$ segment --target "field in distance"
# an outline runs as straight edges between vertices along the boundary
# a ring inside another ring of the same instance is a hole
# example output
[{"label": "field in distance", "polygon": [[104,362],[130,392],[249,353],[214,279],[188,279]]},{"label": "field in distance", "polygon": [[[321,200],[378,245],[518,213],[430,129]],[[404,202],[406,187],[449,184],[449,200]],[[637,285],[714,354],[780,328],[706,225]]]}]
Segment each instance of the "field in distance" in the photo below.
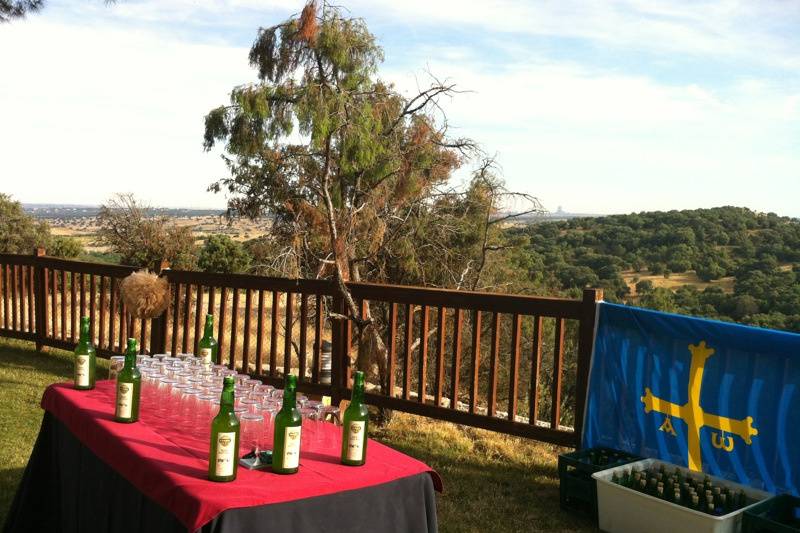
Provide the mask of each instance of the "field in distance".
[{"label": "field in distance", "polygon": [[[232,239],[240,242],[258,238],[269,230],[270,222],[266,219],[254,222],[246,219],[241,219],[231,222],[226,219],[223,210],[152,209],[152,216],[168,216],[179,226],[189,226],[198,241],[211,234],[227,235]],[[96,217],[99,208],[88,206],[49,206],[45,207],[25,205],[25,211],[39,218],[46,220],[50,226],[52,235],[70,236],[79,240],[87,252],[108,252],[107,248],[97,243],[98,227]]]}]

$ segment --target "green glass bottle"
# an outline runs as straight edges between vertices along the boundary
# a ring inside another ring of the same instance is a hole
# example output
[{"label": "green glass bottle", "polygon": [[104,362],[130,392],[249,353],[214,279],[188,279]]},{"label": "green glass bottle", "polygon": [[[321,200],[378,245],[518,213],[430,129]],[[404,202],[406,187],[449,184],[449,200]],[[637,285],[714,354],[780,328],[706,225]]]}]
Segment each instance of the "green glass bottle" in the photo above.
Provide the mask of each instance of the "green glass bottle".
[{"label": "green glass bottle", "polygon": [[119,422],[129,423],[136,422],[139,417],[139,405],[141,386],[141,375],[136,364],[138,349],[137,341],[133,338],[128,338],[124,366],[117,376],[115,420]]},{"label": "green glass bottle", "polygon": [[75,356],[74,367],[74,388],[81,390],[94,389],[96,380],[96,351],[90,337],[90,322],[89,317],[81,317],[80,326],[80,338],[74,352]]},{"label": "green glass bottle", "polygon": [[344,412],[342,439],[341,463],[350,466],[359,466],[364,465],[366,459],[368,423],[369,414],[366,406],[363,401],[365,386],[365,374],[361,371],[356,371],[354,377],[354,385],[350,404]]},{"label": "green glass bottle", "polygon": [[201,358],[204,362],[204,364],[208,365],[212,363],[219,364],[218,351],[219,350],[217,341],[213,336],[213,330],[214,320],[212,314],[207,314],[205,322],[204,334],[198,345],[198,352],[197,356]]},{"label": "green glass bottle", "polygon": [[299,463],[302,423],[302,418],[296,406],[296,396],[297,376],[287,374],[284,388],[282,409],[276,415],[274,425],[274,443],[272,461],[272,471],[279,474],[295,474],[299,469]]},{"label": "green glass bottle", "polygon": [[240,423],[234,411],[234,387],[235,381],[233,376],[226,376],[223,381],[223,389],[221,395],[219,412],[211,423],[211,434],[208,477],[211,481],[226,482],[235,480],[238,469],[240,434]]}]

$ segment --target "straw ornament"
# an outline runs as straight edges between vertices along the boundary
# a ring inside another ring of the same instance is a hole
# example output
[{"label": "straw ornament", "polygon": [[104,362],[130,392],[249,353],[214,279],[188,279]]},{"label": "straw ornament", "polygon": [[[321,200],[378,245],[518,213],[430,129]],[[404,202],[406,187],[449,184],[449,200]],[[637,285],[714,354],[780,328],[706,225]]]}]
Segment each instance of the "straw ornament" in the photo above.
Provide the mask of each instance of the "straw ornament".
[{"label": "straw ornament", "polygon": [[140,270],[129,275],[120,282],[120,291],[121,297],[129,313],[136,318],[155,318],[164,312],[168,305],[170,290],[167,280],[145,270]]}]

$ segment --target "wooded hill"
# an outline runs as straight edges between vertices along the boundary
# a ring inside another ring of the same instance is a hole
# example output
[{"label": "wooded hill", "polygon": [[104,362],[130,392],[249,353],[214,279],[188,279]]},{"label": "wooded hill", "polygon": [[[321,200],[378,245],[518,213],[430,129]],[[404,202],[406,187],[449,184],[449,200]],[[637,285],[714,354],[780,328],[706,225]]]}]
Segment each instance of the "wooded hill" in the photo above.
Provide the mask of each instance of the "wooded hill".
[{"label": "wooded hill", "polygon": [[547,222],[508,229],[509,234],[528,242],[523,247],[527,256],[531,276],[543,285],[570,293],[586,286],[599,286],[605,288],[607,300],[627,303],[666,311],[690,314],[772,328],[800,331],[800,220],[736,207],[645,213],[576,219],[560,222]]}]

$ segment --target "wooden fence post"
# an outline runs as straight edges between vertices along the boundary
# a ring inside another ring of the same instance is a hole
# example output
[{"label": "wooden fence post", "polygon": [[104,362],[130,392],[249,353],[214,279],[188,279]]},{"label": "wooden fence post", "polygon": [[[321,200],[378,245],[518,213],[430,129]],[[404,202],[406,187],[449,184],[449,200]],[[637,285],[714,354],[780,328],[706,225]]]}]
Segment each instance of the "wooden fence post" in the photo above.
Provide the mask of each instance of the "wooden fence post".
[{"label": "wooden fence post", "polygon": [[[164,353],[166,346],[167,322],[167,318],[169,307],[163,313],[151,320],[150,343],[150,354]],[[155,262],[153,266],[153,271],[157,274],[161,275],[163,271],[169,269],[170,263],[166,260],[162,259]]]},{"label": "wooden fence post", "polygon": [[[332,319],[331,327],[332,331],[331,378],[332,400],[332,405],[338,406],[341,400],[345,397],[347,385],[346,374],[347,365],[349,362],[349,354],[345,345],[347,341],[347,336],[348,320],[342,318]],[[339,295],[333,296],[332,309],[333,313],[347,317],[347,309],[344,301]],[[348,359],[347,363],[345,361],[346,357]]]},{"label": "wooden fence post", "polygon": [[594,339],[597,308],[597,303],[603,299],[603,289],[588,288],[583,290],[582,307],[582,314],[580,322],[579,335],[578,358],[576,384],[575,424],[574,428],[575,444],[576,448],[581,448],[582,435],[589,376]]},{"label": "wooden fence post", "polygon": [[45,307],[47,304],[47,295],[45,289],[45,276],[44,269],[35,258],[46,256],[46,250],[42,247],[38,247],[33,249],[34,279],[35,324],[36,346],[36,350],[41,352],[43,348],[43,340],[47,334],[47,327],[45,315]]}]

